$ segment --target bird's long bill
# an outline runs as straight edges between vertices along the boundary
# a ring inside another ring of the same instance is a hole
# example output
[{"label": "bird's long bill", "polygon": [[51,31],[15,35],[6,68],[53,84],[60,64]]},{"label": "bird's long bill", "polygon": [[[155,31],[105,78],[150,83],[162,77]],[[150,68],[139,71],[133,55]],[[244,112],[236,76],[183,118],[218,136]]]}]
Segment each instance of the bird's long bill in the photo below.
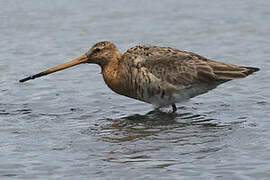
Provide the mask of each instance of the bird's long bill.
[{"label": "bird's long bill", "polygon": [[89,60],[88,59],[86,55],[82,55],[82,56],[74,60],[69,62],[55,67],[39,73],[25,78],[20,80],[20,82],[23,82],[33,79],[43,76],[59,71],[70,67],[75,66],[79,64],[85,63]]}]

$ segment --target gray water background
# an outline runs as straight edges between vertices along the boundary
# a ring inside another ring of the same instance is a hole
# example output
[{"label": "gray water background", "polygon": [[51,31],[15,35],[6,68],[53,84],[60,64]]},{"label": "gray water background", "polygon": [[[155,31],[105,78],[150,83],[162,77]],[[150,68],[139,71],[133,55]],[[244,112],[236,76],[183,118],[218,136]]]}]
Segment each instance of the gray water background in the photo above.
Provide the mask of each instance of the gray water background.
[{"label": "gray water background", "polygon": [[[270,90],[270,1],[238,0],[218,1],[214,0],[196,1],[173,0],[101,1],[44,0],[38,1],[0,0],[0,179],[186,179],[229,179],[270,179],[270,118],[269,114]],[[170,109],[163,109],[163,112],[154,112],[151,105],[117,95],[106,86],[100,74],[100,68],[95,65],[81,65],[49,76],[24,83],[18,83],[19,79],[71,60],[83,54],[94,44],[104,39],[114,42],[122,52],[135,45],[142,44],[168,46],[195,52],[209,58],[241,65],[260,67],[261,71],[244,79],[231,81],[206,94],[194,98],[187,102],[178,104],[178,114],[169,114]]]}]

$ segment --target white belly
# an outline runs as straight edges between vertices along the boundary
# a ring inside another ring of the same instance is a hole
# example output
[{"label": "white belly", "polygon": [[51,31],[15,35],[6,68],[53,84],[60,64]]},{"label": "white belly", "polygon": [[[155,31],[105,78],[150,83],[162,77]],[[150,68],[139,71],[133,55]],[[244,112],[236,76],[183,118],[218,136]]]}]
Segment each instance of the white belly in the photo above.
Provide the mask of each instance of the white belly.
[{"label": "white belly", "polygon": [[193,85],[193,86],[189,88],[181,89],[177,90],[172,93],[167,93],[169,92],[164,91],[164,95],[162,91],[156,94],[149,95],[147,91],[144,91],[144,95],[141,100],[152,104],[158,107],[162,107],[185,101],[186,101],[189,99],[198,95],[203,94],[216,87],[216,85],[212,85],[203,84],[199,85]]}]

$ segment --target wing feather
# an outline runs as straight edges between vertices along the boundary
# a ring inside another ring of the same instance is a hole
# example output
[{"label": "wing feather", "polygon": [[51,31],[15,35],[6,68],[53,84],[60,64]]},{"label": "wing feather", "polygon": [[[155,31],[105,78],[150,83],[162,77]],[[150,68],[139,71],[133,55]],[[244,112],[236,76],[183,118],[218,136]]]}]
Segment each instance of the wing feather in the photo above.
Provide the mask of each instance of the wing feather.
[{"label": "wing feather", "polygon": [[175,86],[189,86],[196,83],[202,82],[216,81],[216,76],[212,68],[208,64],[205,58],[196,54],[172,48],[167,47],[147,46],[137,46],[130,49],[124,55],[129,62],[136,67],[144,67],[157,78],[161,80],[161,81],[165,81]]}]

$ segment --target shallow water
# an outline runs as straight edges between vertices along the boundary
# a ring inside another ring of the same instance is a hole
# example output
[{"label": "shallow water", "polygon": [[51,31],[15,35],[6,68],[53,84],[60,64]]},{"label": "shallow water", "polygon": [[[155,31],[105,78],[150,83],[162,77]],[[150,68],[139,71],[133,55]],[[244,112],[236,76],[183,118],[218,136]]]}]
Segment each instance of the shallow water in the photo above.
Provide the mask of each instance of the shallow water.
[{"label": "shallow water", "polygon": [[[269,113],[270,91],[269,77],[270,73],[270,51],[269,47],[270,35],[270,16],[270,1],[220,1],[208,0],[203,2],[195,1],[114,1],[110,2],[92,1],[77,2],[68,0],[48,1],[8,1],[0,0],[0,146],[0,179],[213,179],[270,179],[270,117]],[[241,65],[261,67],[261,71],[245,79],[232,81],[222,85],[210,92],[178,105],[178,114],[169,114],[170,109],[165,109],[161,112],[154,112],[151,105],[117,95],[107,88],[102,79],[99,67],[95,65],[82,65],[49,76],[24,83],[18,83],[19,79],[71,60],[81,55],[95,43],[103,40],[109,40],[114,42],[123,53],[128,48],[138,44],[146,44],[168,46],[195,52],[210,58]]]}]

